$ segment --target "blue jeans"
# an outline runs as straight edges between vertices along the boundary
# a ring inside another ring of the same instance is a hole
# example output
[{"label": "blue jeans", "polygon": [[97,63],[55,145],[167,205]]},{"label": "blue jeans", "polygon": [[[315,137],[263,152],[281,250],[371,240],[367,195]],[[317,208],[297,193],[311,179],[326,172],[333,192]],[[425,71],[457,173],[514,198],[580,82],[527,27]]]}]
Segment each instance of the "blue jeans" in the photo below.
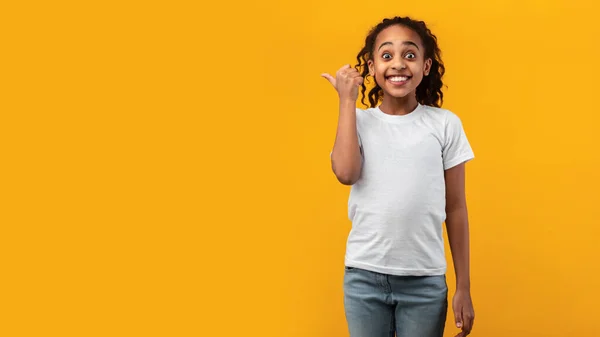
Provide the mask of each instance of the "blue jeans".
[{"label": "blue jeans", "polygon": [[399,276],[387,275],[355,268],[346,267],[344,277],[344,299],[345,311],[350,337],[394,337],[394,333],[398,337],[442,337],[444,330],[448,306],[448,290],[445,275],[433,276]]}]

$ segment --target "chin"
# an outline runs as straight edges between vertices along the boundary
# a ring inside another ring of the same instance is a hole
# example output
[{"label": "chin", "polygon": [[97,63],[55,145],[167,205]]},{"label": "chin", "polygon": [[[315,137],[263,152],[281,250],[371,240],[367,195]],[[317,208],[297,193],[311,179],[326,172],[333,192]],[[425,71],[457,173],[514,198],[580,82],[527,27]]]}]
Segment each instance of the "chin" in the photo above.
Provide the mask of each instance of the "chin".
[{"label": "chin", "polygon": [[394,98],[403,98],[407,96],[412,92],[415,90],[400,89],[398,88],[390,89],[386,88],[385,91],[386,95],[387,95]]}]

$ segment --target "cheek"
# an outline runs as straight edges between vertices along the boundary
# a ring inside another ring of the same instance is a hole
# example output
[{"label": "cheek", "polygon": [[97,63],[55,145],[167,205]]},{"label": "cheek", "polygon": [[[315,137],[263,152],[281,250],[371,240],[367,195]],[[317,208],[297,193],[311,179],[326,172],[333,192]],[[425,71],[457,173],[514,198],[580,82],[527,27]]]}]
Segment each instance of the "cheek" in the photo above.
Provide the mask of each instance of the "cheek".
[{"label": "cheek", "polygon": [[425,72],[426,67],[425,64],[415,64],[413,68],[412,66],[413,75],[423,76]]}]

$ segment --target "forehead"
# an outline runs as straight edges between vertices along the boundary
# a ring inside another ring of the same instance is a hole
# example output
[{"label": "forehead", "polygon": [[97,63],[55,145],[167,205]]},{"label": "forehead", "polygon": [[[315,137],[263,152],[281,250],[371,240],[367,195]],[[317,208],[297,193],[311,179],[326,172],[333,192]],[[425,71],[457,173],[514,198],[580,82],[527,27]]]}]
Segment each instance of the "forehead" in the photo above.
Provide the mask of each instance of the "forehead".
[{"label": "forehead", "polygon": [[422,42],[420,36],[416,32],[409,28],[405,27],[401,25],[393,25],[382,30],[378,35],[375,41],[375,49],[379,48],[380,45],[385,42],[392,42],[394,45],[402,43],[406,41],[411,41],[417,44],[421,48],[423,47]]}]

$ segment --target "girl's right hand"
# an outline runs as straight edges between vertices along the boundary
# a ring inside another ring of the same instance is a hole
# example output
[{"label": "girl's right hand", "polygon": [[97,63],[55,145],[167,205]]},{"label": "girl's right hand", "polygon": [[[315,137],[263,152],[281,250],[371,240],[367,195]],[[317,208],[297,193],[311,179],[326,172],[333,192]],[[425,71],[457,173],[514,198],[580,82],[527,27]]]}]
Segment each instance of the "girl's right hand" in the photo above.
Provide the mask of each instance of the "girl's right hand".
[{"label": "girl's right hand", "polygon": [[356,101],[358,98],[358,90],[359,86],[363,83],[363,78],[356,69],[350,67],[350,65],[345,65],[336,72],[336,76],[335,78],[330,75],[326,73],[322,74],[321,76],[327,79],[331,83],[338,93],[340,100],[349,100]]}]

